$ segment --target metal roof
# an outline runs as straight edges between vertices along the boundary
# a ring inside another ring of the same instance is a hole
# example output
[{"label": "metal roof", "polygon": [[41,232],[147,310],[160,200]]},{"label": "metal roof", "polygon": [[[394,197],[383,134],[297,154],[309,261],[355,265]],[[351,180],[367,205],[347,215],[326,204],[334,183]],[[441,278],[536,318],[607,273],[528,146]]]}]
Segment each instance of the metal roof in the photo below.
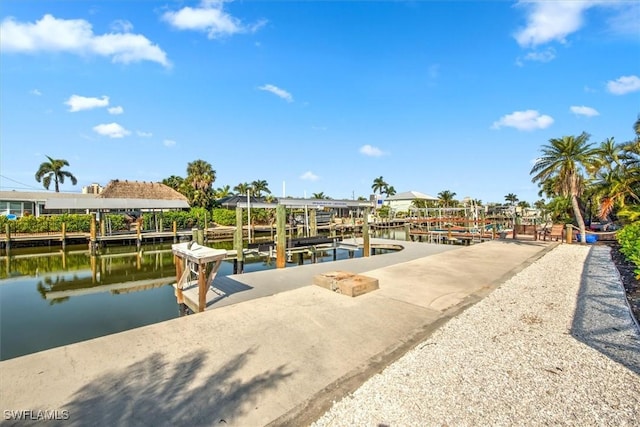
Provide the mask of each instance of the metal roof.
[{"label": "metal roof", "polygon": [[67,199],[71,198],[86,199],[94,199],[98,196],[95,194],[68,193],[49,191],[0,191],[0,200],[40,202],[52,199]]},{"label": "metal roof", "polygon": [[187,201],[181,200],[143,199],[105,198],[66,198],[64,199],[47,199],[45,203],[45,209],[119,209],[124,210],[147,209],[181,209],[190,207]]},{"label": "metal roof", "polygon": [[387,197],[386,200],[390,201],[395,200],[413,200],[418,199],[427,200],[431,200],[436,201],[440,199],[417,191],[408,191],[406,192],[399,193],[395,195]]}]

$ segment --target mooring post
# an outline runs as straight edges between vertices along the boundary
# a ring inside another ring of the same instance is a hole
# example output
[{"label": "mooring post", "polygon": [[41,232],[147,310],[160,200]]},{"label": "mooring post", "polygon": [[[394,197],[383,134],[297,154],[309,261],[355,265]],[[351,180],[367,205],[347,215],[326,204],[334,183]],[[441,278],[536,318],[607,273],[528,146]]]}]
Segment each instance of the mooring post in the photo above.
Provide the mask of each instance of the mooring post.
[{"label": "mooring post", "polygon": [[91,215],[90,226],[90,254],[94,256],[97,250],[96,237],[96,213],[92,213]]},{"label": "mooring post", "polygon": [[567,244],[571,244],[572,242],[572,225],[570,224],[566,224],[565,227],[566,230],[565,235],[565,240]]},{"label": "mooring post", "polygon": [[208,289],[206,278],[206,263],[200,263],[198,269],[198,312],[204,312],[206,305],[206,296]]},{"label": "mooring post", "polygon": [[11,244],[11,232],[10,225],[8,222],[6,225],[5,223],[6,242],[6,248],[7,252],[10,248]]},{"label": "mooring post", "polygon": [[284,268],[286,264],[286,210],[285,206],[279,204],[276,208],[276,268]]},{"label": "mooring post", "polygon": [[369,227],[368,222],[370,209],[365,207],[364,212],[364,218],[362,227],[363,241],[364,242],[363,255],[364,257],[368,257],[371,255],[371,251],[369,231]]},{"label": "mooring post", "polygon": [[178,240],[177,235],[177,222],[175,221],[174,220],[172,225],[173,239],[173,243],[177,243]]},{"label": "mooring post", "polygon": [[204,217],[204,228],[203,243],[208,241],[208,232],[207,234],[208,227],[208,223],[207,212],[205,212]]},{"label": "mooring post", "polygon": [[65,250],[66,246],[66,223],[63,222],[61,225],[61,242],[63,251]]},{"label": "mooring post", "polygon": [[137,250],[140,251],[141,247],[142,239],[141,230],[143,222],[144,221],[140,221],[138,224],[137,231]]},{"label": "mooring post", "polygon": [[316,209],[311,209],[309,214],[310,232],[310,237],[317,236],[317,213]]},{"label": "mooring post", "polygon": [[236,258],[236,262],[234,266],[235,274],[242,274],[243,272],[244,257],[243,248],[243,237],[242,214],[242,207],[236,207],[236,228],[234,236],[234,248],[236,251],[237,256]]},{"label": "mooring post", "polygon": [[405,239],[406,241],[410,241],[411,240],[410,231],[410,223],[405,223],[404,226],[405,235]]},{"label": "mooring post", "polygon": [[[100,221],[99,220],[100,226],[100,234],[101,236],[105,236],[106,234],[106,222],[103,217]],[[104,217],[105,215],[102,216]]]}]

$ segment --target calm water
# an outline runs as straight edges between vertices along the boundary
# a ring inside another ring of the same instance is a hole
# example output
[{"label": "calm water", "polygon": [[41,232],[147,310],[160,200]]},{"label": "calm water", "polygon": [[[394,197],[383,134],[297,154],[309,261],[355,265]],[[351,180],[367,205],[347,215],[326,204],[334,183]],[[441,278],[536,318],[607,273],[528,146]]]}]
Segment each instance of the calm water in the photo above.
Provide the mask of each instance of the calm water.
[{"label": "calm water", "polygon": [[[85,247],[47,248],[15,249],[10,251],[9,256],[0,256],[0,360],[7,359],[159,322],[184,315],[184,310],[177,303],[174,293],[175,271],[170,244],[145,246],[138,253],[135,247],[109,247],[102,250],[100,255],[91,257]],[[244,271],[249,272],[275,268],[275,261],[257,260],[245,265]],[[233,274],[233,262],[223,262],[217,276]],[[208,245],[231,250],[232,242],[220,242]],[[349,257],[348,251],[338,250],[338,260]],[[317,262],[330,262],[332,255],[328,254]],[[291,263],[286,267],[294,267],[298,263]],[[400,237],[386,233],[386,237]],[[361,256],[361,251],[357,251],[355,257]]]}]

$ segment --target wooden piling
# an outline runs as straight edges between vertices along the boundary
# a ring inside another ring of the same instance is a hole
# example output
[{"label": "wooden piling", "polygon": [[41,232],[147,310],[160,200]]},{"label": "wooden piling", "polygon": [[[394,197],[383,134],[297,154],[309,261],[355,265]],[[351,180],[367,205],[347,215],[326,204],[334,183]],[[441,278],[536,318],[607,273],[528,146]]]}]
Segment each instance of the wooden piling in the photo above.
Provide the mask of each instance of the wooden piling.
[{"label": "wooden piling", "polygon": [[5,245],[7,252],[10,248],[11,244],[11,231],[9,223],[5,224],[5,231],[6,235],[5,240],[6,240]]},{"label": "wooden piling", "polygon": [[236,207],[236,230],[234,236],[234,250],[236,250],[236,254],[237,264],[234,266],[236,270],[235,274],[242,274],[243,272],[244,259],[243,244],[243,234],[242,207]]},{"label": "wooden piling", "polygon": [[311,209],[309,213],[310,234],[309,235],[310,237],[317,236],[317,213],[316,209]]},{"label": "wooden piling", "polygon": [[368,222],[370,209],[365,207],[364,212],[364,218],[362,227],[363,241],[363,257],[369,257],[371,248],[370,244],[369,227]]},{"label": "wooden piling", "polygon": [[284,205],[278,205],[276,208],[276,268],[284,268],[286,265],[286,210]]},{"label": "wooden piling", "polygon": [[177,243],[178,239],[177,234],[177,222],[175,221],[173,221],[172,225],[173,239],[173,243]]},{"label": "wooden piling", "polygon": [[90,245],[89,243],[90,249],[89,247],[91,255],[95,255],[97,251],[96,236],[96,213],[92,213],[91,215],[90,224]]},{"label": "wooden piling", "polygon": [[62,249],[65,250],[66,246],[66,224],[64,221],[61,225],[61,241]]},{"label": "wooden piling", "polygon": [[206,279],[206,264],[201,263],[198,267],[198,312],[204,312],[206,305],[206,296],[208,289],[208,285]]},{"label": "wooden piling", "polygon": [[405,223],[404,226],[405,235],[405,239],[406,241],[410,241],[411,240],[410,229],[410,223]]},{"label": "wooden piling", "polygon": [[572,242],[573,233],[572,232],[572,225],[570,224],[566,224],[565,229],[565,240],[567,244],[571,244]]}]

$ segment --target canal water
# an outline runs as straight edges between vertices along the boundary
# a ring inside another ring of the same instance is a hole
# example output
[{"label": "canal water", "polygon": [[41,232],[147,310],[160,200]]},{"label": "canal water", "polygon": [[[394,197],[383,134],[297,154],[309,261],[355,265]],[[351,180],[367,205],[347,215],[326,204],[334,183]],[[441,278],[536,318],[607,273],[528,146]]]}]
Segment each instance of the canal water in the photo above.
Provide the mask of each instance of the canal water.
[{"label": "canal water", "polygon": [[[185,309],[177,304],[173,286],[176,273],[170,244],[143,246],[141,251],[129,246],[115,246],[104,248],[98,256],[90,256],[85,246],[68,248],[63,252],[60,247],[15,249],[0,257],[0,361],[64,345],[119,332],[175,318],[185,314]],[[250,272],[275,268],[275,260],[258,259],[245,263],[244,272]],[[233,262],[224,261],[217,276],[232,275]],[[207,245],[221,249],[232,249],[232,242],[216,242]],[[330,262],[334,258],[330,250],[325,256],[318,257],[317,262]],[[348,251],[338,250],[337,259],[349,258]],[[294,256],[295,263],[287,263],[287,269],[298,265]],[[385,237],[397,238],[399,235],[386,233]],[[354,257],[362,257],[362,251],[356,251]]]}]

